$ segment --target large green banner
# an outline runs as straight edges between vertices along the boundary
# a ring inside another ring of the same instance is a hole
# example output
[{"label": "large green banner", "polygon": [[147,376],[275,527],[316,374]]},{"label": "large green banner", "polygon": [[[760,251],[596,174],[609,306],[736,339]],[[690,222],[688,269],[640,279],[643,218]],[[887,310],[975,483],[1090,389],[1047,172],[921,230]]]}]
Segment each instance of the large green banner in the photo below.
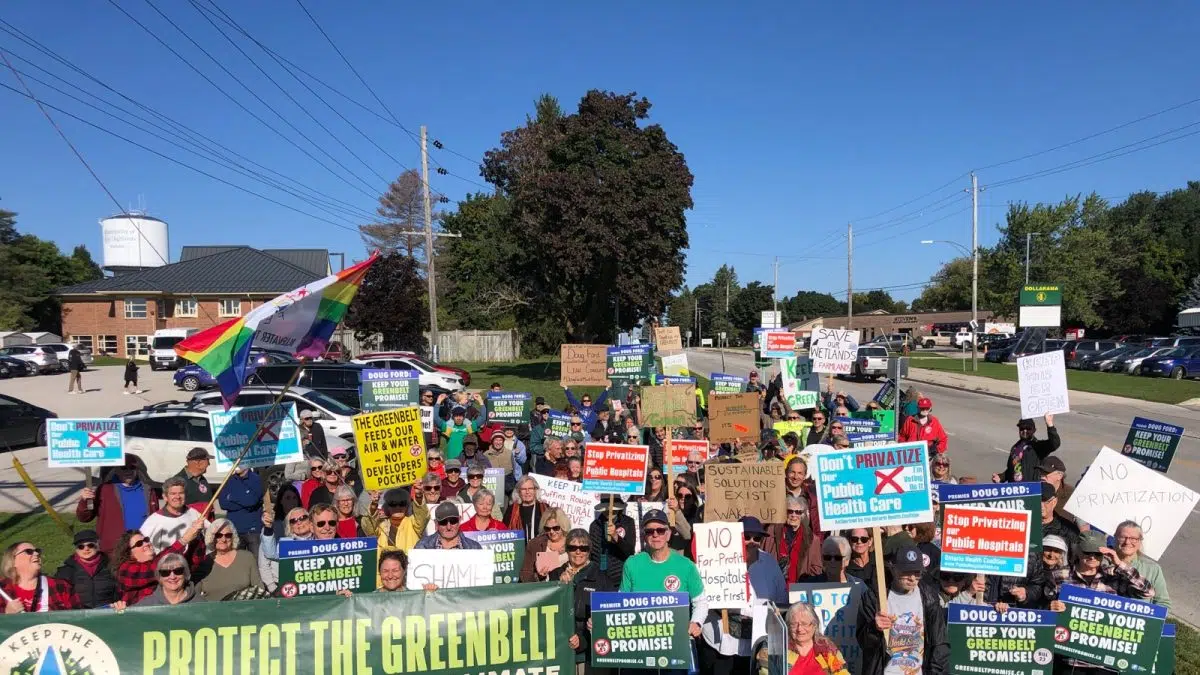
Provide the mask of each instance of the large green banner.
[{"label": "large green banner", "polygon": [[0,673],[26,675],[53,673],[83,675],[212,673],[226,675],[290,674],[419,673],[426,675],[461,675],[465,673],[573,673],[575,652],[566,644],[574,629],[571,586],[547,583],[450,590],[358,594],[351,598],[327,597],[191,603],[185,606],[132,608],[118,614],[109,609],[0,616]]}]

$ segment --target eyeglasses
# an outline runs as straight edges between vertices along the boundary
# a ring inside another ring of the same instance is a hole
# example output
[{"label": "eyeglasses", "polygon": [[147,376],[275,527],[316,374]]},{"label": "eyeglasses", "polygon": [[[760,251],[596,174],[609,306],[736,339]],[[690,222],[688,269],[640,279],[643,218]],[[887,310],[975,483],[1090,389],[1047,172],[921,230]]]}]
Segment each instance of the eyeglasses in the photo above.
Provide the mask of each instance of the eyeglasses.
[{"label": "eyeglasses", "polygon": [[591,548],[587,545],[568,545],[565,549],[569,552],[589,552]]},{"label": "eyeglasses", "polygon": [[320,521],[314,521],[314,524],[318,527],[326,527],[335,526],[338,522],[335,520],[324,520]]},{"label": "eyeglasses", "polygon": [[571,426],[581,426],[581,423],[573,422],[572,421]]},{"label": "eyeglasses", "polygon": [[662,480],[662,477],[663,478],[661,474],[653,474],[649,477],[653,480]]},{"label": "eyeglasses", "polygon": [[703,463],[700,461],[689,460],[685,463],[690,466],[699,466]]},{"label": "eyeglasses", "polygon": [[842,430],[844,426],[840,425],[831,425],[831,429],[834,430]]},{"label": "eyeglasses", "polygon": [[186,571],[184,567],[176,567],[174,568],[162,569],[157,572],[160,578],[167,578],[173,576],[178,576],[182,577],[185,575]]},{"label": "eyeglasses", "polygon": [[436,461],[441,462],[443,458],[436,456],[429,456],[428,459],[429,462],[433,462]]},{"label": "eyeglasses", "polygon": [[851,543],[856,543],[863,544],[871,542],[871,538],[867,536],[852,536],[848,538]]},{"label": "eyeglasses", "polygon": [[40,556],[42,553],[42,548],[28,548],[17,552],[17,555],[22,555],[22,554],[31,556],[36,555]]},{"label": "eyeglasses", "polygon": [[763,535],[757,534],[746,534],[745,537],[748,541],[756,542],[760,542],[764,539]]},{"label": "eyeglasses", "polygon": [[638,437],[634,435],[629,435],[628,437],[627,435],[627,440],[634,440],[634,441],[638,440]]},{"label": "eyeglasses", "polygon": [[309,521],[309,515],[301,515],[294,518],[288,519],[288,523],[293,525],[302,522]]},{"label": "eyeglasses", "polygon": [[74,546],[78,550],[84,550],[93,549],[97,548],[97,544],[94,542],[82,542]]},{"label": "eyeglasses", "polygon": [[547,532],[557,532],[562,530],[561,526],[554,525],[552,526],[545,526],[543,529]]},{"label": "eyeglasses", "polygon": [[130,548],[131,550],[145,546],[150,546],[150,541],[144,538],[135,542],[130,541]]},{"label": "eyeglasses", "polygon": [[447,473],[456,473],[461,474],[461,469],[459,468],[447,468]]},{"label": "eyeglasses", "polygon": [[832,562],[836,561],[839,562],[843,560],[843,556],[839,554],[837,555],[831,555],[827,554],[822,556],[823,560],[826,562]]},{"label": "eyeglasses", "polygon": [[669,528],[663,527],[656,527],[654,528],[646,528],[642,531],[648,536],[659,536],[667,534],[669,532]]},{"label": "eyeglasses", "polygon": [[324,473],[324,468],[322,467],[310,467],[310,472],[313,473]]},{"label": "eyeglasses", "polygon": [[790,515],[802,515],[804,514],[804,510],[802,509],[787,509],[787,513]]},{"label": "eyeglasses", "polygon": [[482,479],[484,476],[481,474],[468,474],[468,479],[471,480]]},{"label": "eyeglasses", "polygon": [[423,488],[425,492],[439,492],[441,489],[440,485],[434,486],[435,485],[430,485]]},{"label": "eyeglasses", "polygon": [[459,517],[448,517],[437,521],[437,525],[445,527],[453,525],[457,525],[459,522]]},{"label": "eyeglasses", "polygon": [[214,539],[219,540],[233,540],[233,534],[228,532],[222,532],[214,535]]},{"label": "eyeglasses", "polygon": [[1080,554],[1081,558],[1093,558],[1098,559],[1102,558],[1102,554],[1098,552],[1083,552]]},{"label": "eyeglasses", "polygon": [[1115,538],[1120,542],[1135,542],[1142,541],[1143,538],[1140,536],[1120,536]]},{"label": "eyeglasses", "polygon": [[940,461],[934,463],[934,467],[939,467],[946,468],[950,466],[950,462],[944,462]]}]

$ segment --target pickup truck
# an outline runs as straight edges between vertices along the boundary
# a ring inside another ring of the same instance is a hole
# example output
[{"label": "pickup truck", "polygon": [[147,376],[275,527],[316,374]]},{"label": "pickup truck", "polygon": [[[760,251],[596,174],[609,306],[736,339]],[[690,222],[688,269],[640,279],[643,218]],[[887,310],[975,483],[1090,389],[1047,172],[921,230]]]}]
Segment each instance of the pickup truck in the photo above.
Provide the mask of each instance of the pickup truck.
[{"label": "pickup truck", "polygon": [[919,345],[925,348],[930,349],[937,347],[949,347],[954,345],[955,333],[951,331],[936,331],[932,333],[918,338]]},{"label": "pickup truck", "polygon": [[852,368],[852,377],[859,379],[867,379],[876,380],[887,374],[888,366],[888,352],[885,347],[873,345],[859,346]]}]

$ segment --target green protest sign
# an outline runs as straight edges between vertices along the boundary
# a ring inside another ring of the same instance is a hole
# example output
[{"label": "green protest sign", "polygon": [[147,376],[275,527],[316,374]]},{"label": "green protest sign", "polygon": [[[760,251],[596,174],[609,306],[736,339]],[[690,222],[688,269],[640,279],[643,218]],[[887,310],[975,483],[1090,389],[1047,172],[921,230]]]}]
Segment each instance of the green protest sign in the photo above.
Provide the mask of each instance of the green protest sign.
[{"label": "green protest sign", "polygon": [[1046,675],[1052,668],[1056,613],[1050,611],[1014,609],[1001,613],[990,607],[951,603],[948,608],[947,638],[951,646],[950,671],[956,675]]},{"label": "green protest sign", "polygon": [[1154,665],[1167,613],[1166,607],[1071,585],[1062,585],[1058,599],[1066,605],[1066,610],[1058,613],[1053,648],[1056,653],[1123,672],[1133,670],[1148,672]]},{"label": "green protest sign", "polygon": [[616,593],[596,592],[591,594],[591,604],[593,625],[591,664],[598,668],[618,667],[624,669],[687,669],[690,662],[690,639],[687,633],[690,614],[689,596],[685,593]]},{"label": "green protest sign", "polygon": [[487,397],[487,419],[489,423],[502,423],[508,425],[528,424],[532,407],[532,394],[517,392],[488,392]]},{"label": "green protest sign", "polygon": [[363,412],[374,412],[404,407],[416,406],[419,402],[419,372],[412,370],[366,369],[361,373],[360,394],[360,406]]},{"label": "green protest sign", "polygon": [[1168,623],[1163,625],[1163,632],[1153,670],[1153,675],[1174,675],[1176,663],[1176,624]]},{"label": "green protest sign", "polygon": [[0,618],[0,673],[58,673],[85,675],[208,673],[421,673],[425,675],[460,675],[464,673],[573,673],[575,652],[566,643],[573,631],[573,594],[569,585],[543,583],[423,592],[365,593],[346,598],[332,596],[231,602],[190,603],[184,606],[132,607],[118,614],[111,609],[17,614]]},{"label": "green protest sign", "polygon": [[570,425],[571,415],[559,411],[551,410],[547,416],[547,435],[559,438],[565,438],[571,433],[571,429]]},{"label": "green protest sign", "polygon": [[1184,428],[1135,416],[1123,445],[1122,453],[1149,468],[1164,473],[1168,470],[1171,461],[1184,432]]},{"label": "green protest sign", "polygon": [[851,413],[851,418],[856,419],[873,419],[878,425],[878,429],[874,432],[885,434],[895,434],[895,411],[890,409],[885,410],[864,410],[856,411]]},{"label": "green protest sign", "polygon": [[343,590],[355,592],[367,592],[375,589],[377,576],[377,538],[361,538],[326,540],[287,540],[279,542],[279,593],[286,598],[315,595],[331,595]]},{"label": "green protest sign", "polygon": [[636,345],[610,346],[606,352],[608,377],[615,384],[619,382],[636,383],[647,383],[656,369],[653,345]]},{"label": "green protest sign", "polygon": [[462,535],[479,543],[484,549],[493,551],[494,557],[494,583],[498,585],[518,583],[521,569],[523,564],[526,545],[525,536],[523,530],[501,530],[499,531],[464,532]]}]

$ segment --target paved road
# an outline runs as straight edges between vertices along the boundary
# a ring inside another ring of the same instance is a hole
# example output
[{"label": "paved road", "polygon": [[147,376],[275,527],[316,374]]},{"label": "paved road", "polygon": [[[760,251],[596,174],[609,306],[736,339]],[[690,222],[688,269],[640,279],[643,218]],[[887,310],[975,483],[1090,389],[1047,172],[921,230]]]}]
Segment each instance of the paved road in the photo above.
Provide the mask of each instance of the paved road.
[{"label": "paved road", "polygon": [[[928,385],[916,385],[934,402],[934,412],[947,430],[955,475],[974,475],[982,482],[990,481],[991,474],[1002,469],[1009,449],[1017,438],[1015,424],[1019,416],[1019,402],[987,395]],[[1139,402],[1132,401],[1124,408],[1086,402],[1079,409],[1055,418],[1063,443],[1057,454],[1067,466],[1068,480],[1075,481],[1102,445],[1117,448],[1123,442]],[[1194,510],[1161,561],[1168,581],[1174,614],[1194,625],[1200,624],[1200,565],[1194,564],[1200,557],[1200,519]],[[688,351],[689,366],[693,371],[706,375],[716,372],[744,375],[753,367],[751,355],[725,351],[723,365],[719,351]],[[1194,489],[1200,488],[1200,440],[1193,436],[1184,437],[1171,466],[1171,478]],[[879,388],[878,384],[835,380],[835,389],[845,390],[860,401],[869,400]],[[1179,413],[1161,420],[1185,426],[1193,435],[1200,430],[1200,419],[1195,411],[1176,407]]]}]

